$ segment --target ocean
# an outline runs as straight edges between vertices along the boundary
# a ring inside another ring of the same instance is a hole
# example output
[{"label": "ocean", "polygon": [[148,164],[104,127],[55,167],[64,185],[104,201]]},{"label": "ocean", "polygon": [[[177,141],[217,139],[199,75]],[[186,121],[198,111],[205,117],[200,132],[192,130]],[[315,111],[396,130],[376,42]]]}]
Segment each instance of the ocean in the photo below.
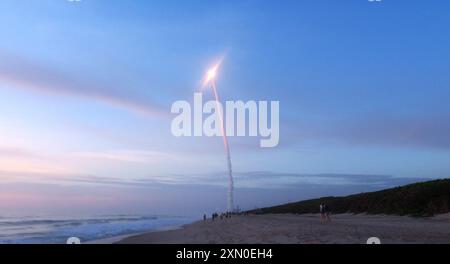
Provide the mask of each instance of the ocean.
[{"label": "ocean", "polygon": [[143,232],[161,230],[180,226],[197,220],[192,217],[144,215],[103,215],[99,216],[84,217],[30,216],[22,216],[18,217],[14,216],[0,216],[0,243],[5,244],[65,244],[69,237],[78,237],[82,243],[97,240],[105,239],[118,236]]}]

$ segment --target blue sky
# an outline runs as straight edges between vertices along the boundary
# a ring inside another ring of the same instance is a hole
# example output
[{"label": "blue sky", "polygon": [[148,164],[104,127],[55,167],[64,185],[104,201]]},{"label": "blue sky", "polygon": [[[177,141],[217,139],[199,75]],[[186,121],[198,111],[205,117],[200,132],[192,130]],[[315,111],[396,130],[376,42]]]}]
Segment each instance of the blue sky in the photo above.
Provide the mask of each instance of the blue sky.
[{"label": "blue sky", "polygon": [[[219,56],[226,55],[217,83],[223,100],[279,100],[281,109],[280,146],[272,149],[261,149],[255,138],[230,138],[236,180],[237,203],[244,207],[262,206],[297,199],[378,189],[416,180],[446,178],[450,176],[450,106],[447,101],[450,96],[450,51],[450,4],[443,1],[384,1],[375,4],[364,0],[338,1],[193,1],[127,1],[85,0],[73,3],[63,0],[5,0],[0,3],[0,178],[2,187],[10,192],[0,196],[0,208],[13,209],[8,205],[15,200],[19,205],[15,209],[31,210],[31,200],[42,201],[35,206],[49,208],[58,207],[59,187],[84,198],[68,201],[73,210],[96,205],[120,210],[134,204],[147,204],[141,210],[179,210],[179,193],[186,193],[195,205],[206,197],[217,197],[194,208],[198,210],[221,208],[225,205],[226,164],[221,140],[217,138],[174,138],[170,132],[170,105],[177,100],[191,100],[206,70]],[[304,190],[315,185],[315,191]]]}]

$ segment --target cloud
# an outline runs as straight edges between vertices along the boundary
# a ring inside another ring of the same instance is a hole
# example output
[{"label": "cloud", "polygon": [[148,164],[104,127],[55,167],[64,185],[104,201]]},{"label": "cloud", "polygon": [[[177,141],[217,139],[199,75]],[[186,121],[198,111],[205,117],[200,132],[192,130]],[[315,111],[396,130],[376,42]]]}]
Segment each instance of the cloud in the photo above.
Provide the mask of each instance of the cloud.
[{"label": "cloud", "polygon": [[397,177],[389,175],[359,174],[336,174],[332,173],[314,174],[293,173],[289,173],[266,171],[252,171],[248,172],[236,173],[236,182],[240,181],[249,183],[261,181],[262,182],[272,182],[273,186],[292,187],[297,187],[302,185],[333,186],[373,185],[371,186],[385,187],[401,185],[413,182],[426,181],[431,179],[427,178],[417,178]]},{"label": "cloud", "polygon": [[167,153],[155,151],[123,150],[117,150],[113,151],[108,151],[86,152],[80,152],[72,153],[72,156],[85,159],[92,159],[107,160],[124,162],[145,163],[152,163],[165,161],[169,160],[173,160],[177,158],[173,155]]},{"label": "cloud", "polygon": [[78,184],[101,185],[139,185],[138,181],[129,180],[113,177],[90,175],[92,174],[77,174],[63,173],[41,172],[15,171],[0,170],[0,182],[7,182],[28,183],[26,184],[36,183],[45,184],[43,183],[62,184]]},{"label": "cloud", "polygon": [[[410,183],[430,180],[430,178],[397,177],[388,175],[352,174],[307,174],[287,172],[259,171],[247,171],[245,172],[234,172],[234,178],[237,188],[261,188],[268,189],[295,188],[307,186],[329,187],[334,186],[336,187],[369,186],[381,188],[387,188],[393,186],[398,186]],[[148,179],[139,179],[138,181],[145,183],[177,184],[194,185],[227,186],[227,174],[224,170],[223,172],[188,174],[170,174],[166,176],[152,176]]]},{"label": "cloud", "polygon": [[121,108],[148,116],[158,116],[166,117],[170,116],[168,110],[151,103],[147,100],[138,95],[128,94],[122,91],[130,90],[125,87],[115,87],[90,80],[85,80],[46,66],[43,63],[16,56],[13,56],[0,51],[0,82],[11,84],[15,87],[22,89],[31,90],[57,95],[77,97],[90,100],[95,100],[112,106]]},{"label": "cloud", "polygon": [[[17,163],[27,165],[27,171],[24,166],[3,166],[0,172],[0,180],[7,181],[30,182],[50,182],[68,184],[113,185],[134,186],[149,186],[157,184],[188,185],[227,186],[226,171],[204,173],[157,173],[151,172],[144,176],[137,177],[127,174],[122,175],[115,173],[116,178],[105,175],[96,175],[85,173],[73,172],[67,169],[48,166],[43,169],[39,166],[33,170],[29,170],[31,163]],[[427,178],[401,178],[388,175],[353,174],[334,174],[330,173],[314,174],[309,174],[294,172],[270,171],[235,171],[234,176],[237,187],[274,189],[279,188],[292,188],[298,186],[354,186],[358,185],[365,186],[369,185],[383,187],[388,187],[394,184],[399,185],[415,181],[427,180]],[[155,164],[159,165],[164,162],[171,164],[184,164],[192,162],[190,155],[180,155],[175,153],[146,150],[113,150],[109,151],[99,151],[77,152],[66,154],[69,160],[77,159],[83,162],[84,160],[105,161],[142,164]],[[29,158],[33,153],[23,149],[2,147],[0,151],[0,156],[19,155],[20,158]]]},{"label": "cloud", "polygon": [[14,147],[10,147],[0,146],[0,157],[12,157],[29,158],[33,158],[38,156],[34,153],[28,150],[20,148]]}]

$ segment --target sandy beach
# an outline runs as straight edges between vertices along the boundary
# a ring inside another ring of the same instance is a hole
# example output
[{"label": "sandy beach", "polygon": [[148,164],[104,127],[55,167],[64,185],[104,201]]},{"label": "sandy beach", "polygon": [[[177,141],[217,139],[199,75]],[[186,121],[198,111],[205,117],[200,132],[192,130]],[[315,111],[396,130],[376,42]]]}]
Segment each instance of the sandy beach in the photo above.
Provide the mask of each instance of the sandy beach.
[{"label": "sandy beach", "polygon": [[450,243],[450,218],[449,214],[430,218],[417,218],[396,216],[374,215],[360,215],[342,214],[332,216],[332,222],[326,223],[321,223],[318,215],[259,215],[235,216],[231,219],[199,221],[176,230],[153,232],[132,236],[122,239],[117,243],[132,244],[207,244],[211,243],[230,244],[240,243],[245,244],[268,244],[272,243],[281,244],[358,244],[365,243],[369,237],[379,237],[382,243]]}]

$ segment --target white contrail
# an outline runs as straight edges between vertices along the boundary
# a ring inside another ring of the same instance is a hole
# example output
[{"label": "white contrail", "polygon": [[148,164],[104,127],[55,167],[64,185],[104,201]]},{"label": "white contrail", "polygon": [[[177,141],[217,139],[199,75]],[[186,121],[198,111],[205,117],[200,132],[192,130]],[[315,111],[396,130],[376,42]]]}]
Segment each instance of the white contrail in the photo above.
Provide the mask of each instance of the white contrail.
[{"label": "white contrail", "polygon": [[225,149],[226,151],[227,156],[228,178],[229,176],[228,194],[227,207],[230,212],[234,211],[234,202],[233,198],[234,192],[234,184],[232,172],[232,165],[230,149],[228,139],[226,134],[221,104],[220,103],[220,99],[217,90],[216,83],[214,79],[211,80],[212,87],[214,94],[217,107],[218,114],[219,114],[221,130]]}]

